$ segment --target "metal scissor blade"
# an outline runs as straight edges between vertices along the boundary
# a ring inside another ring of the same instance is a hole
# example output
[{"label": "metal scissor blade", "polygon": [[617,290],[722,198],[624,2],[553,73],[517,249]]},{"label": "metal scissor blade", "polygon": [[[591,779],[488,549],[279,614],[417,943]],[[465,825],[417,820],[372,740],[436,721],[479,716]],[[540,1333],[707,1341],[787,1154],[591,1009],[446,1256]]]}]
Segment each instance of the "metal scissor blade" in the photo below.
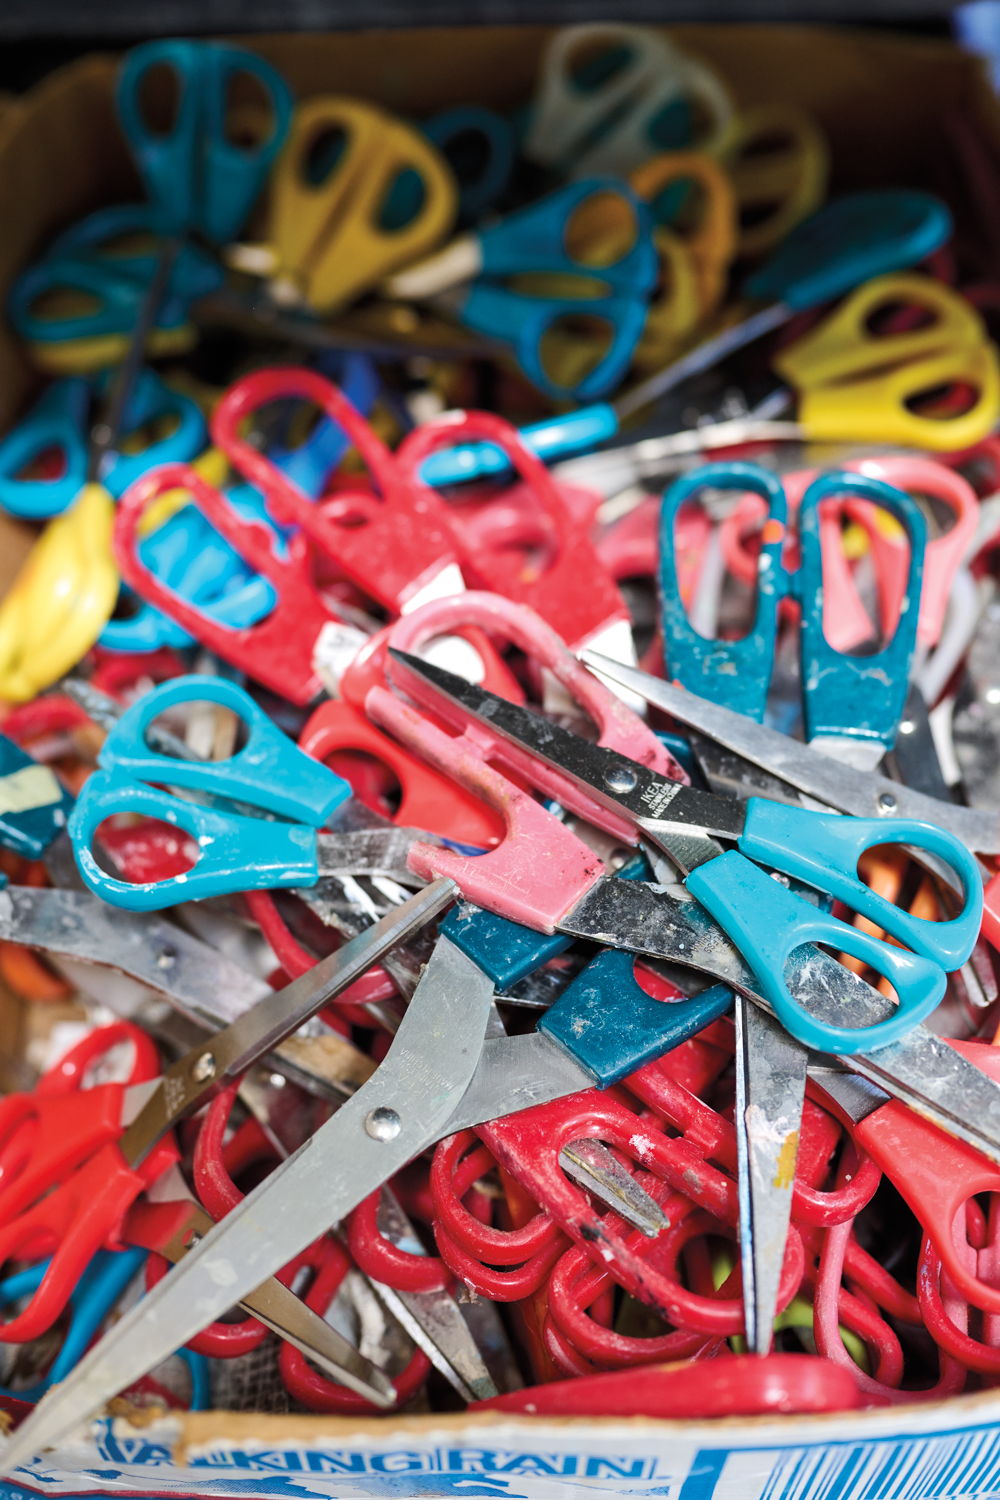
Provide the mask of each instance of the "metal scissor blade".
[{"label": "metal scissor blade", "polygon": [[736,1041],[736,1103],[735,1122],[737,1138],[740,1242],[747,1344],[750,1352],[766,1356],[770,1351],[790,1215],[804,1098],[808,1051],[787,1034],[776,1020],[739,995],[735,1007]]},{"label": "metal scissor blade", "polygon": [[981,812],[932,798],[875,773],[857,771],[736,712],[597,653],[584,650],[581,654],[586,664],[669,713],[680,722],[698,730],[762,768],[828,806],[856,816],[918,819],[931,822],[953,834],[974,853],[1000,854],[1000,812]]},{"label": "metal scissor blade", "polygon": [[440,838],[417,829],[390,825],[382,828],[359,829],[341,832],[322,832],[317,835],[317,863],[321,876],[389,875],[414,886],[422,883],[407,870],[406,859],[412,844],[418,841],[440,844]]},{"label": "metal scissor blade", "polygon": [[471,960],[441,937],[388,1055],[374,1076],[305,1145],[253,1191],[87,1354],[69,1377],[49,1392],[4,1450],[4,1473],[60,1438],[255,1289],[422,1150],[443,1136],[478,1063],[493,996],[493,985]]}]

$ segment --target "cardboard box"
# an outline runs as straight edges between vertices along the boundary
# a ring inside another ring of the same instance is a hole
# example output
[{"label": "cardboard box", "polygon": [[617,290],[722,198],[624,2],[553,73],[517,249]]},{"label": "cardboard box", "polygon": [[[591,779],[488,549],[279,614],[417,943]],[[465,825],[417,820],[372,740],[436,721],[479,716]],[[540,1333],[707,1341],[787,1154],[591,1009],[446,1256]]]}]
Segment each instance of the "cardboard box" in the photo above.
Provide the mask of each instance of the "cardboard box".
[{"label": "cardboard box", "polygon": [[[513,1500],[559,1500],[589,1492],[686,1500],[947,1500],[1000,1495],[1000,1390],[943,1401],[825,1417],[689,1423],[448,1416],[349,1418],[211,1413],[173,1416],[142,1428],[106,1418],[16,1476],[6,1493],[371,1497],[498,1496]],[[671,29],[673,40],[718,68],[741,105],[782,98],[812,110],[828,133],[833,153],[832,191],[892,184],[922,186],[940,116],[957,105],[975,111],[983,131],[1000,146],[1000,110],[977,61],[945,42],[811,27],[687,26]],[[117,128],[112,103],[115,58],[96,54],[60,70],[0,114],[0,292],[62,227],[103,204],[139,198],[140,188]],[[306,36],[255,36],[244,41],[283,70],[299,97],[328,92],[349,92],[415,115],[475,99],[505,110],[528,97],[549,28],[498,27]],[[22,412],[37,385],[8,328],[0,330],[0,431]],[[35,533],[4,518],[0,522],[0,592],[8,586]]]}]

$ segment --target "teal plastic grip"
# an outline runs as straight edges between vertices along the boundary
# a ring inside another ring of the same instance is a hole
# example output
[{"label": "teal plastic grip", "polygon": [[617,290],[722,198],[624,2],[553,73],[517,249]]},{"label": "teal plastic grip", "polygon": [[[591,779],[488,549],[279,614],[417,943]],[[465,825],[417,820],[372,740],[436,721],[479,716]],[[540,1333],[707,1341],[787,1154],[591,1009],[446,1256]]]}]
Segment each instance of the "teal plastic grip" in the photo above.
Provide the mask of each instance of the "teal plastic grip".
[{"label": "teal plastic grip", "polygon": [[[803,561],[794,586],[802,608],[800,645],[804,720],[807,741],[826,734],[873,741],[891,750],[908,691],[910,665],[916,641],[927,533],[925,519],[910,496],[877,479],[842,471],[823,474],[808,487],[801,501],[799,523]],[[847,497],[871,501],[890,512],[907,529],[910,545],[910,566],[898,622],[891,641],[876,655],[850,656],[837,651],[827,640],[823,630],[823,583],[819,507],[822,501]]]},{"label": "teal plastic grip", "polygon": [[[705,464],[675,482],[663,497],[659,532],[661,620],[668,680],[677,680],[688,690],[762,722],[774,657],[778,606],[788,587],[781,557],[787,511],[785,492],[776,475],[754,464],[734,461]],[[682,505],[704,487],[754,492],[767,501],[771,520],[778,523],[779,536],[762,544],[759,566],[757,611],[752,630],[740,641],[709,640],[696,632],[688,619],[681,596],[674,552],[674,522]]]},{"label": "teal plastic grip", "polygon": [[[318,828],[351,794],[350,784],[303,752],[281,732],[243,689],[225,678],[191,674],[162,683],[127,710],[108,735],[97,760],[106,770],[115,767],[135,780],[204,791],[232,801],[239,801]],[[239,716],[249,732],[246,745],[229,759],[215,762],[184,761],[150,751],[144,735],[151,722],[168,707],[199,700],[219,703]]]},{"label": "teal plastic grip", "polygon": [[665,1054],[726,1013],[733,1004],[733,991],[722,985],[714,985],[698,996],[675,1002],[658,1001],[647,994],[633,977],[634,954],[619,950],[606,950],[593,959],[546,1012],[537,1028],[592,1073],[604,1089]]},{"label": "teal plastic grip", "polygon": [[[520,428],[520,436],[527,446],[546,463],[571,454],[587,452],[618,433],[618,417],[610,403],[598,403]],[[478,478],[502,475],[510,470],[507,454],[496,445],[484,442],[443,449],[429,455],[420,466],[419,475],[424,484],[437,488]]]},{"label": "teal plastic grip", "polygon": [[[110,904],[134,911],[153,911],[184,901],[239,891],[310,886],[318,881],[315,832],[306,826],[221,813],[133,781],[121,768],[97,772],[87,780],[70,818],[69,829],[80,874],[89,888]],[[90,849],[95,833],[107,816],[132,813],[161,820],[190,835],[200,849],[196,865],[187,873],[154,883],[134,884],[111,877],[99,867]]]},{"label": "teal plastic grip", "polygon": [[[834,896],[869,919],[918,954],[951,973],[969,958],[979,933],[983,907],[983,886],[974,856],[957,838],[932,824],[916,820],[865,819],[809,811],[758,798],[748,800],[744,831],[738,842],[741,852],[762,864],[782,871]],[[874,892],[856,876],[858,859],[866,849],[888,842],[921,848],[945,861],[962,880],[965,907],[957,917],[945,922],[932,922],[912,916]]]},{"label": "teal plastic grip", "polygon": [[[890,945],[811,906],[736,851],[730,851],[700,866],[686,878],[686,887],[728,935],[754,973],[762,996],[767,999],[784,1028],[807,1048],[843,1055],[870,1052],[900,1040],[935,1009],[944,994],[946,982],[943,970],[931,960]],[[889,980],[899,997],[898,1009],[886,1020],[865,1028],[836,1027],[809,1014],[790,994],[784,979],[785,962],[795,949],[809,943],[822,943],[860,958]]]},{"label": "teal plastic grip", "polygon": [[488,976],[501,993],[571,946],[573,939],[557,934],[551,936],[540,934],[522,925],[486,911],[470,903],[463,903],[451,910],[439,929]]},{"label": "teal plastic grip", "polygon": [[832,201],[794,229],[773,256],[744,284],[746,295],[769,302],[783,302],[795,312],[837,298],[874,277],[916,265],[945,243],[954,229],[950,213],[942,200],[925,193],[902,188],[855,193]]}]

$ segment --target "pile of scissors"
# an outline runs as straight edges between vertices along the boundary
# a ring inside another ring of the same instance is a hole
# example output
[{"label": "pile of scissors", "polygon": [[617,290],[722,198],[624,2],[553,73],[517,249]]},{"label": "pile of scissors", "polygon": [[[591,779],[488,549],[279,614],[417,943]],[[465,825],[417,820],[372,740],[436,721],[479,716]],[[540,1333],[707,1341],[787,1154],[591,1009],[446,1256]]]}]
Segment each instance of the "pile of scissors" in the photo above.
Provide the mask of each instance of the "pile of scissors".
[{"label": "pile of scissors", "polygon": [[[554,32],[526,107],[507,118],[475,101],[417,121],[349,96],[294,97],[263,54],[214,42],[148,42],[123,57],[116,113],[147,197],[70,225],[14,285],[9,317],[47,387],[0,444],[0,507],[40,533],[0,610],[0,976],[32,1020],[0,1101],[0,1401],[22,1420],[2,1452],[6,1473],[99,1412],[155,1405],[355,1414],[455,1411],[705,1418],[921,1403],[992,1383],[1000,1372],[1000,635],[1000,363],[989,333],[989,224],[929,193],[891,187],[826,200],[829,151],[818,123],[788,105],[741,109],[718,74],[654,29],[606,23]],[[954,117],[940,190],[958,173],[973,198],[985,169],[970,119]]]}]

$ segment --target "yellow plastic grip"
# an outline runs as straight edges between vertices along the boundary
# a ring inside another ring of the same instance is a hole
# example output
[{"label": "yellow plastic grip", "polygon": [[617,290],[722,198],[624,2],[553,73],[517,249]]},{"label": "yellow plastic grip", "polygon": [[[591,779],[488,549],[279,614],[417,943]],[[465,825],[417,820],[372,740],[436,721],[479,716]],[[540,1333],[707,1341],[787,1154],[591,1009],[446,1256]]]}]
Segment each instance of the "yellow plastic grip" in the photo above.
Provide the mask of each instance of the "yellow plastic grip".
[{"label": "yellow plastic grip", "polygon": [[777,102],[740,111],[732,120],[716,154],[729,173],[743,224],[739,238],[740,256],[761,257],[782,242],[791,230],[820,206],[825,198],[830,156],[825,136],[813,117],[793,105]]},{"label": "yellow plastic grip", "polygon": [[[419,131],[377,107],[357,100],[333,96],[310,99],[297,107],[290,132],[272,177],[269,241],[275,256],[278,276],[292,281],[300,294],[318,311],[328,313],[362,295],[391,272],[434,250],[450,232],[457,214],[458,192],[453,175],[442,155]],[[392,183],[406,168],[417,172],[423,185],[423,200],[412,221],[393,231],[380,226],[379,217]],[[309,181],[310,164],[320,160],[324,140],[332,146],[342,137],[340,153],[315,185]]]}]

